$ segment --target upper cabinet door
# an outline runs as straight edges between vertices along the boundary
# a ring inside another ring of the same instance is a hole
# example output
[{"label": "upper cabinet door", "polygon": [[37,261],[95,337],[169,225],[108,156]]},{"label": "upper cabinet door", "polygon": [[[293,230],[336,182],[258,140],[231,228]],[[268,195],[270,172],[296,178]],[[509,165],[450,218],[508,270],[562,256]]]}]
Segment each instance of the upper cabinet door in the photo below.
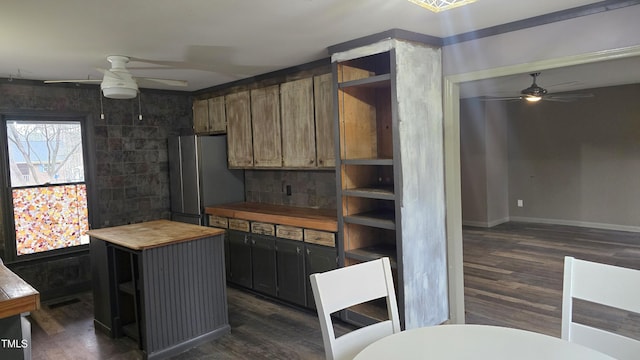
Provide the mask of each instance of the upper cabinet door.
[{"label": "upper cabinet door", "polygon": [[301,168],[316,167],[316,154],[313,93],[313,78],[306,78],[281,84],[281,110],[282,132],[282,143],[283,163],[284,167],[297,168]]},{"label": "upper cabinet door", "polygon": [[194,132],[197,134],[226,133],[226,121],[224,95],[218,97],[201,100],[194,100],[193,105],[193,124]]},{"label": "upper cabinet door", "polygon": [[314,77],[315,122],[317,158],[317,167],[334,167],[336,162],[335,157],[335,143],[333,103],[332,88],[333,84],[332,77],[332,72]]},{"label": "upper cabinet door", "polygon": [[209,120],[208,99],[202,100],[194,100],[192,108],[193,114],[193,126],[195,134],[208,133],[209,131]]},{"label": "upper cabinet door", "polygon": [[249,91],[243,91],[237,93],[226,95],[225,99],[226,105],[228,156],[228,163],[230,168],[247,168],[253,166],[253,157],[252,134],[250,111],[250,95]]},{"label": "upper cabinet door", "polygon": [[255,167],[282,167],[282,148],[280,118],[279,85],[275,85],[269,87],[251,90],[251,113],[253,134],[254,162]]},{"label": "upper cabinet door", "polygon": [[226,133],[226,121],[225,100],[224,96],[219,96],[217,97],[208,99],[208,110],[209,132],[214,133]]}]

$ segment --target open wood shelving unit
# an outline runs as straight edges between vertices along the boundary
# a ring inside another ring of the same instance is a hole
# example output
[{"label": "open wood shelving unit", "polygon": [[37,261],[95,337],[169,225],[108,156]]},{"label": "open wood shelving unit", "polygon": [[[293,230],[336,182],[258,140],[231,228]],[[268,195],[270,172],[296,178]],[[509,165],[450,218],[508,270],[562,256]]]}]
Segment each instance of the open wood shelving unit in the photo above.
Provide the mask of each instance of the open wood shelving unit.
[{"label": "open wood shelving unit", "polygon": [[[337,131],[337,153],[336,175],[338,202],[338,250],[341,266],[347,266],[384,257],[390,257],[402,328],[409,328],[437,324],[447,318],[446,269],[446,237],[444,229],[444,200],[442,150],[441,90],[440,56],[439,49],[426,44],[390,38],[376,43],[333,54],[334,98],[336,104],[335,123]],[[342,311],[343,320],[358,325],[365,325],[386,319],[386,305],[384,301],[375,301]]]},{"label": "open wood shelving unit", "polygon": [[[386,256],[390,257],[393,271],[397,272],[396,229],[396,205],[393,140],[392,81],[391,71],[392,57],[391,51],[381,53],[336,64],[338,109],[339,149],[340,159],[338,172],[338,180],[340,184],[341,214],[339,223],[342,228],[342,254],[345,266]],[[386,318],[386,302],[376,301],[354,307],[344,313],[345,320],[363,325]]]}]

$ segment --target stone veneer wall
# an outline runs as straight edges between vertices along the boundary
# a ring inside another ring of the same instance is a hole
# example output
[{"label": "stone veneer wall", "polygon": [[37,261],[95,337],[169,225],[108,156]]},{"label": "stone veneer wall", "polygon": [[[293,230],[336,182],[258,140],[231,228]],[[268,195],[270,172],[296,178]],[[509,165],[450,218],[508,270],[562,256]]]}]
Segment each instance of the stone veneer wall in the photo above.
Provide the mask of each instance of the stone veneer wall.
[{"label": "stone veneer wall", "polygon": [[[141,101],[143,120],[138,120],[138,100],[116,100],[103,98],[104,120],[100,120],[100,95],[98,87],[44,85],[34,81],[9,81],[3,80],[0,84],[0,113],[5,112],[71,113],[84,114],[92,118],[94,123],[93,148],[88,150],[95,154],[96,170],[94,188],[98,199],[93,208],[93,228],[126,224],[161,218],[170,218],[170,208],[167,145],[167,136],[191,132],[191,97],[187,93],[152,91],[142,90]],[[40,291],[43,299],[67,295],[79,290],[89,289],[90,279],[90,268],[88,252],[59,256],[9,265],[13,270]]]},{"label": "stone veneer wall", "polygon": [[[280,170],[245,170],[245,185],[246,201],[282,205],[328,209],[336,209],[336,186],[335,172],[323,170],[310,171],[294,170],[290,171]],[[291,196],[286,195],[286,185],[291,185]]]}]

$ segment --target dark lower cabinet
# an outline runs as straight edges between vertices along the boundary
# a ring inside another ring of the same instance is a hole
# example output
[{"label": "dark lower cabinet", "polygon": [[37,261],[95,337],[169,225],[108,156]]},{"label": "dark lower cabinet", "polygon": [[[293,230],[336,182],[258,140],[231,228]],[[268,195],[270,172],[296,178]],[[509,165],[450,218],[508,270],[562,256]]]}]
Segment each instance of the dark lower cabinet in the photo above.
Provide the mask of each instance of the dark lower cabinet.
[{"label": "dark lower cabinet", "polygon": [[337,255],[336,248],[270,236],[234,230],[228,230],[225,242],[225,255],[227,278],[229,282],[297,305],[315,309],[315,304],[309,280],[309,276],[314,273],[337,269]]},{"label": "dark lower cabinet", "polygon": [[232,230],[228,230],[228,236],[229,240],[228,244],[229,258],[229,267],[228,280],[234,283],[249,288],[253,288],[252,253],[252,247],[249,233]]},{"label": "dark lower cabinet", "polygon": [[278,291],[278,298],[291,302],[298,305],[305,306],[306,302],[304,259],[304,243],[299,241],[276,238]]},{"label": "dark lower cabinet", "polygon": [[314,273],[329,271],[337,268],[337,253],[335,248],[307,243],[305,246],[305,279],[307,298],[306,306],[315,309],[315,303],[310,283],[309,276]]},{"label": "dark lower cabinet", "polygon": [[262,293],[273,296],[277,295],[276,260],[276,241],[274,237],[261,235],[251,234],[251,255],[252,263],[253,289]]}]

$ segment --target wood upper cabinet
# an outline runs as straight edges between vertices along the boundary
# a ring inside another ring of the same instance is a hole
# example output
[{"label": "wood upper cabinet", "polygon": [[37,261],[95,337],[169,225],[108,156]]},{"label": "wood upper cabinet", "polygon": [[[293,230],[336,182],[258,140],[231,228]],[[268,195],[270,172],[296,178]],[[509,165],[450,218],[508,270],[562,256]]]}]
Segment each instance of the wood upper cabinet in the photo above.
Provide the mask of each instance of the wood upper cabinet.
[{"label": "wood upper cabinet", "polygon": [[253,134],[254,163],[254,167],[282,167],[282,148],[280,118],[279,85],[275,85],[264,88],[251,90],[251,118]]},{"label": "wood upper cabinet", "polygon": [[208,133],[209,129],[209,125],[208,118],[209,117],[208,110],[208,99],[202,100],[194,100],[192,108],[193,114],[193,122],[194,132],[198,134],[201,133]]},{"label": "wood upper cabinet", "polygon": [[253,166],[253,146],[250,103],[250,92],[247,90],[225,96],[226,107],[225,105],[228,131],[227,141],[228,151],[228,164],[230,168],[245,168]]},{"label": "wood upper cabinet", "polygon": [[221,96],[208,99],[209,120],[210,132],[215,133],[222,133],[226,132],[226,117],[225,100],[224,96]]},{"label": "wood upper cabinet", "polygon": [[226,133],[226,122],[225,101],[223,96],[213,98],[200,100],[194,100],[193,105],[193,110],[194,132],[197,134]]},{"label": "wood upper cabinet", "polygon": [[330,73],[313,77],[314,93],[315,125],[315,133],[317,156],[317,167],[334,167],[336,162],[335,155],[335,143],[333,101],[333,88],[332,74]]},{"label": "wood upper cabinet", "polygon": [[291,168],[303,168],[316,167],[316,153],[315,134],[314,113],[313,90],[313,78],[309,77],[303,79],[287,82],[280,85],[281,120],[282,122],[282,144],[283,166]]}]

